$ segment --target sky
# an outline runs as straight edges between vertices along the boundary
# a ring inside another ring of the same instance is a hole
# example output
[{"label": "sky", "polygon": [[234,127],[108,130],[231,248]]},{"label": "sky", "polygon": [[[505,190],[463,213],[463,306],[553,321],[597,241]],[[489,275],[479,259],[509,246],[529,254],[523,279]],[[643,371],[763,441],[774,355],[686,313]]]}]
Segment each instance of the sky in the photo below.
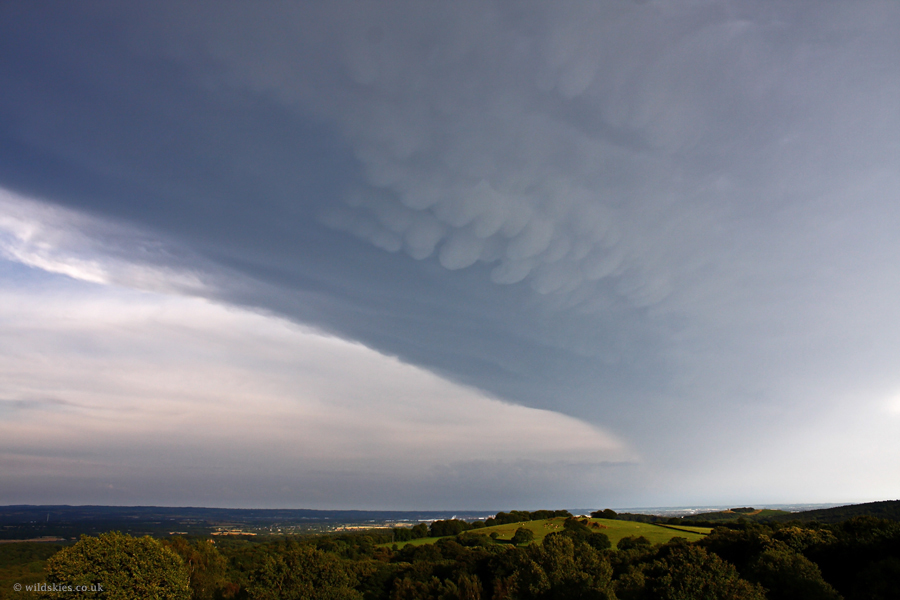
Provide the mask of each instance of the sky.
[{"label": "sky", "polygon": [[82,504],[364,509],[520,509],[859,502],[900,498],[900,4],[893,2],[602,1],[598,2],[59,3],[39,1],[0,4],[0,504]]}]

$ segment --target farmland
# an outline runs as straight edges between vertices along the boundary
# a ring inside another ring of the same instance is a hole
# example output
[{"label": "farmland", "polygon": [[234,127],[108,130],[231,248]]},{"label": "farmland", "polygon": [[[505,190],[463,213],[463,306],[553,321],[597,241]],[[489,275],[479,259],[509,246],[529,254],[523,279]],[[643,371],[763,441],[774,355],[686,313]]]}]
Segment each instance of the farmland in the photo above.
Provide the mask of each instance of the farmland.
[{"label": "farmland", "polygon": [[[679,525],[677,526],[606,519],[591,518],[583,520],[593,532],[606,534],[614,548],[621,538],[632,536],[646,538],[653,544],[664,543],[675,537],[685,538],[689,541],[697,541],[710,532],[712,528]],[[505,524],[470,530],[469,534],[489,536],[494,532],[498,534],[494,540],[500,543],[509,543],[518,528],[530,529],[534,534],[534,543],[539,543],[552,532],[563,531],[564,517],[556,518]],[[397,543],[398,549],[408,544],[417,545],[433,543],[442,538],[434,537],[426,537]]]}]

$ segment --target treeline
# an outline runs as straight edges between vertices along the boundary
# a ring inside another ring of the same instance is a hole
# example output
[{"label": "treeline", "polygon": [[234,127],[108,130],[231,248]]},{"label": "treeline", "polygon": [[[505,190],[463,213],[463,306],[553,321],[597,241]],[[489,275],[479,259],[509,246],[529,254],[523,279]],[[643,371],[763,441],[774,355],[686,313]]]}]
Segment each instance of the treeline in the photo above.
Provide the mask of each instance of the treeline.
[{"label": "treeline", "polygon": [[493,526],[563,517],[572,518],[571,512],[563,510],[518,511],[514,510],[509,512],[499,512],[494,516],[486,519],[469,522],[457,519],[437,520],[428,525],[421,523],[411,527],[397,527],[392,529],[392,536],[390,540],[382,541],[404,542],[427,537],[441,537],[454,536],[469,530]]},{"label": "treeline", "polygon": [[889,520],[900,521],[900,500],[867,503],[804,511],[793,513],[780,510],[763,509],[759,511],[751,507],[733,508],[727,511],[694,514],[681,517],[667,517],[649,514],[617,513],[610,509],[599,510],[591,513],[591,517],[673,525],[686,524],[698,526],[715,527],[726,523],[750,521],[761,523],[785,523],[798,522],[839,523],[855,517],[867,516]]},{"label": "treeline", "polygon": [[647,523],[659,523],[675,525],[683,523],[682,519],[675,517],[664,517],[650,514],[630,513],[618,513],[610,509],[604,509],[590,513],[591,517],[599,518],[620,520]]},{"label": "treeline", "polygon": [[[467,530],[430,544],[393,547],[380,544],[390,533],[365,532],[262,543],[175,538],[164,542],[112,533],[84,540],[49,559],[46,581],[61,584],[74,582],[103,583],[103,577],[112,577],[121,597],[150,597],[177,600],[295,600],[339,599],[366,600],[550,600],[563,599],[678,600],[726,598],[730,600],[878,600],[898,597],[900,574],[900,523],[868,517],[859,517],[834,525],[813,524],[765,525],[748,522],[721,527],[699,542],[690,543],[680,537],[656,546],[643,538],[624,538],[611,550],[608,538],[579,519],[567,518],[562,529],[533,544],[496,543],[487,536]],[[139,575],[142,593],[128,594],[129,579]],[[84,592],[80,598],[107,597]]]},{"label": "treeline", "polygon": [[509,512],[498,512],[493,518],[489,518],[484,521],[485,526],[503,525],[507,524],[556,518],[561,517],[570,518],[573,516],[568,510],[555,510],[521,511],[514,510]]},{"label": "treeline", "polygon": [[392,529],[392,536],[390,540],[381,540],[384,541],[402,542],[429,537],[443,537],[456,535],[474,528],[484,527],[484,523],[477,521],[470,523],[462,520],[454,519],[447,520],[437,520],[428,525],[423,522],[412,527],[397,527]]}]

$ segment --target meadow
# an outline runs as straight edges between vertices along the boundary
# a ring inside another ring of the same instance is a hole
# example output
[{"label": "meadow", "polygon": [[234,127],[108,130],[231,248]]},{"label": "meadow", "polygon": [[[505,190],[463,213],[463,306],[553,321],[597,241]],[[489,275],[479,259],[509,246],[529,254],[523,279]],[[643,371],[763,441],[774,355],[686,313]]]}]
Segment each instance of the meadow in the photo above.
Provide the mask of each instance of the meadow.
[{"label": "meadow", "polygon": [[[643,536],[653,544],[665,543],[675,537],[682,537],[691,542],[699,540],[712,531],[709,527],[658,524],[595,518],[582,519],[593,532],[606,534],[613,547],[623,538],[631,536],[639,537]],[[493,533],[497,533],[496,542],[509,543],[518,528],[530,529],[535,535],[533,543],[541,543],[549,533],[563,531],[564,517],[511,523],[469,530],[468,533],[489,536]],[[398,549],[408,545],[415,546],[437,542],[441,537],[425,537],[404,542],[396,542]],[[393,544],[382,544],[389,547]]]}]

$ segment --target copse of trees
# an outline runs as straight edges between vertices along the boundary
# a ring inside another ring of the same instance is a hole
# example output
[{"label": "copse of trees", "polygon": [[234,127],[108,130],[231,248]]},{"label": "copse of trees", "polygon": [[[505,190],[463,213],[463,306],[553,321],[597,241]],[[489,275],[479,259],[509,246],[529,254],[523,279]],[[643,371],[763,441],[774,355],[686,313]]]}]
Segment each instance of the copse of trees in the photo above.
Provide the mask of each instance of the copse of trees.
[{"label": "copse of trees", "polygon": [[549,519],[561,517],[572,517],[572,514],[566,510],[555,510],[521,511],[514,510],[509,512],[499,512],[493,517],[489,518],[484,521],[484,525],[488,527],[498,525],[502,525],[528,521]]},{"label": "copse of trees", "polygon": [[519,527],[515,532],[511,540],[512,544],[519,545],[529,543],[534,540],[535,536],[533,531],[524,527]]},{"label": "copse of trees", "polygon": [[410,528],[408,527],[397,527],[392,529],[392,541],[401,542],[409,541],[422,538],[429,536],[429,526],[423,523],[420,523]]},{"label": "copse of trees", "polygon": [[465,521],[454,519],[448,520],[438,520],[433,522],[429,528],[430,537],[439,537],[454,536],[465,531],[472,529],[472,525]]}]

